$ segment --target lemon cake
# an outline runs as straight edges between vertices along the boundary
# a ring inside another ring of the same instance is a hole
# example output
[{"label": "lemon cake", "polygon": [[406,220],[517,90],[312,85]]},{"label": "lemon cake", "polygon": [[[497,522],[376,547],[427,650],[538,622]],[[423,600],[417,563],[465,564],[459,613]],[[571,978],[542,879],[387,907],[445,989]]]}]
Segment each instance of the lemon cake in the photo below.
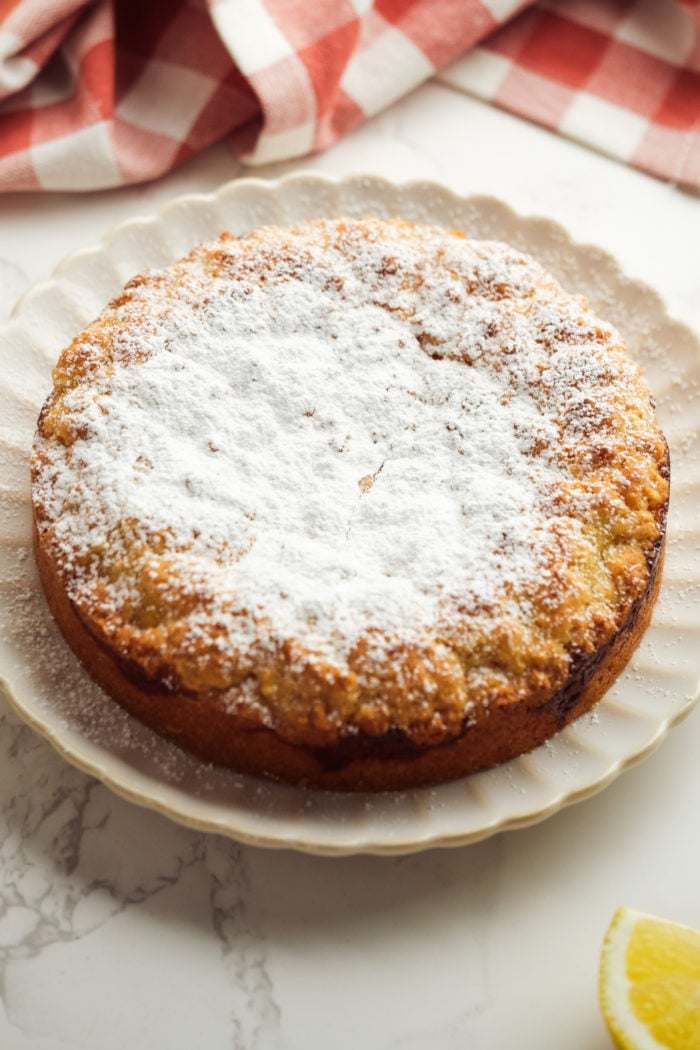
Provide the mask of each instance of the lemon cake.
[{"label": "lemon cake", "polygon": [[398,789],[448,780],[508,760],[537,746],[597,702],[626,664],[648,623],[660,578],[669,487],[669,454],[646,385],[617,332],[519,250],[438,228],[369,218],[310,221],[291,228],[269,227],[204,245],[170,268],[139,275],[62,354],[40,417],[32,460],[36,554],[50,608],[75,654],[107,694],[150,727],[209,761],[301,785],[344,790]]}]

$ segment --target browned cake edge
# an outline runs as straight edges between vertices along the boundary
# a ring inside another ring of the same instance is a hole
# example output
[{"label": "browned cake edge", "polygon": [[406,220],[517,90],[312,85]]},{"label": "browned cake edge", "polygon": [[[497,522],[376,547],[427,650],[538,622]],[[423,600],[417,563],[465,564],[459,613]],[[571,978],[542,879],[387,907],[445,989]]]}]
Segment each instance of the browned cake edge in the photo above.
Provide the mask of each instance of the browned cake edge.
[{"label": "browned cake edge", "polygon": [[652,557],[648,587],[610,642],[593,653],[574,656],[567,685],[544,704],[532,705],[522,701],[491,705],[485,716],[465,727],[459,737],[437,747],[420,749],[395,732],[377,738],[355,733],[335,748],[315,749],[289,744],[268,727],[222,709],[206,696],[172,691],[150,682],[96,639],[86,627],[66,593],[54,560],[40,542],[35,528],[36,559],[48,604],[68,644],[94,680],[121,706],[153,730],[204,759],[243,772],[316,788],[346,791],[402,790],[451,780],[507,761],[536,747],[589,710],[604,695],[628,663],[649,624],[661,581],[665,541],[663,533]]}]

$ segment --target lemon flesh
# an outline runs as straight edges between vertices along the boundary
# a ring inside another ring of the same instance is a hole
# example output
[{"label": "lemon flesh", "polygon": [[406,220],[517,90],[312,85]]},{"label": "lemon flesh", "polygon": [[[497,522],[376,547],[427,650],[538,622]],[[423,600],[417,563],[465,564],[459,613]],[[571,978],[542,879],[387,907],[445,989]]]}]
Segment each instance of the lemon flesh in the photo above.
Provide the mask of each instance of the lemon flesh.
[{"label": "lemon flesh", "polygon": [[615,915],[606,935],[601,954],[600,979],[600,1001],[603,1015],[616,1045],[624,1050],[700,1050],[700,932],[674,923],[622,907]]}]

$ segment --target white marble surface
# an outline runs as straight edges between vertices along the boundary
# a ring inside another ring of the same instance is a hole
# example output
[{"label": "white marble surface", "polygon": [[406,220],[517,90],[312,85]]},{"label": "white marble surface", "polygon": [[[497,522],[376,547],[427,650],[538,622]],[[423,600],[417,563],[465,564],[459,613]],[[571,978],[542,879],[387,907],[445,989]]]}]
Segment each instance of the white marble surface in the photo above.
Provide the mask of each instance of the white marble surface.
[{"label": "white marble surface", "polygon": [[[603,1050],[610,1045],[595,1003],[599,944],[614,909],[622,902],[700,926],[700,845],[694,829],[700,798],[700,712],[695,712],[652,756],[597,796],[534,827],[465,848],[394,859],[325,859],[253,849],[189,831],[113,797],[103,786],[68,766],[13,715],[0,697],[0,1046],[5,1050],[139,1050],[205,1047],[215,1050],[506,1050]],[[305,167],[341,174],[365,170],[395,178],[437,178],[460,192],[497,194],[521,212],[546,214],[565,224],[576,238],[599,243],[618,257],[624,268],[659,289],[673,314],[700,330],[700,203],[697,199],[432,82]],[[210,189],[241,172],[228,147],[220,144],[156,185],[89,196],[0,197],[0,319],[27,285],[46,277],[65,253],[94,242],[107,227],[131,215],[146,214],[178,192]],[[296,167],[295,163],[257,172],[268,177]]]}]

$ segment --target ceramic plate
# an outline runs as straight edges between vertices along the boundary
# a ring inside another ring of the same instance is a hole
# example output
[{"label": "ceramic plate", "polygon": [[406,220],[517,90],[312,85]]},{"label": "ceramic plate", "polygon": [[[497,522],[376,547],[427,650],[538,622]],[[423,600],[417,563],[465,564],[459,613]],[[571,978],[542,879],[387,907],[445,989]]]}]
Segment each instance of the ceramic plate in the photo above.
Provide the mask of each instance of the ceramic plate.
[{"label": "ceramic plate", "polygon": [[[0,339],[0,682],[14,708],[70,761],[131,800],[191,826],[260,845],[292,848],[321,854],[398,853],[471,842],[496,832],[531,823],[599,790],[630,765],[650,752],[698,699],[697,651],[700,647],[700,573],[699,546],[700,468],[697,455],[700,412],[700,357],[693,333],[668,318],[659,297],[650,289],[623,276],[615,262],[598,248],[574,244],[562,228],[543,218],[522,218],[491,198],[460,198],[434,183],[394,184],[364,176],[339,181],[298,174],[275,183],[251,179],[234,181],[213,195],[179,197],[153,218],[124,223],[107,234],[100,246],[68,257],[50,280],[23,297]],[[216,769],[186,755],[127,716],[86,678],[46,611],[32,557],[28,457],[37,415],[50,386],[50,370],[60,351],[138,271],[171,263],[199,242],[226,229],[237,235],[263,223],[288,223],[316,216],[403,216],[463,229],[473,236],[507,241],[535,255],[568,289],[584,292],[602,315],[620,327],[657,397],[658,413],[672,449],[673,488],[664,583],[652,625],[623,677],[595,710],[536,751],[502,767],[437,788],[377,795],[350,795],[305,791]]]}]

